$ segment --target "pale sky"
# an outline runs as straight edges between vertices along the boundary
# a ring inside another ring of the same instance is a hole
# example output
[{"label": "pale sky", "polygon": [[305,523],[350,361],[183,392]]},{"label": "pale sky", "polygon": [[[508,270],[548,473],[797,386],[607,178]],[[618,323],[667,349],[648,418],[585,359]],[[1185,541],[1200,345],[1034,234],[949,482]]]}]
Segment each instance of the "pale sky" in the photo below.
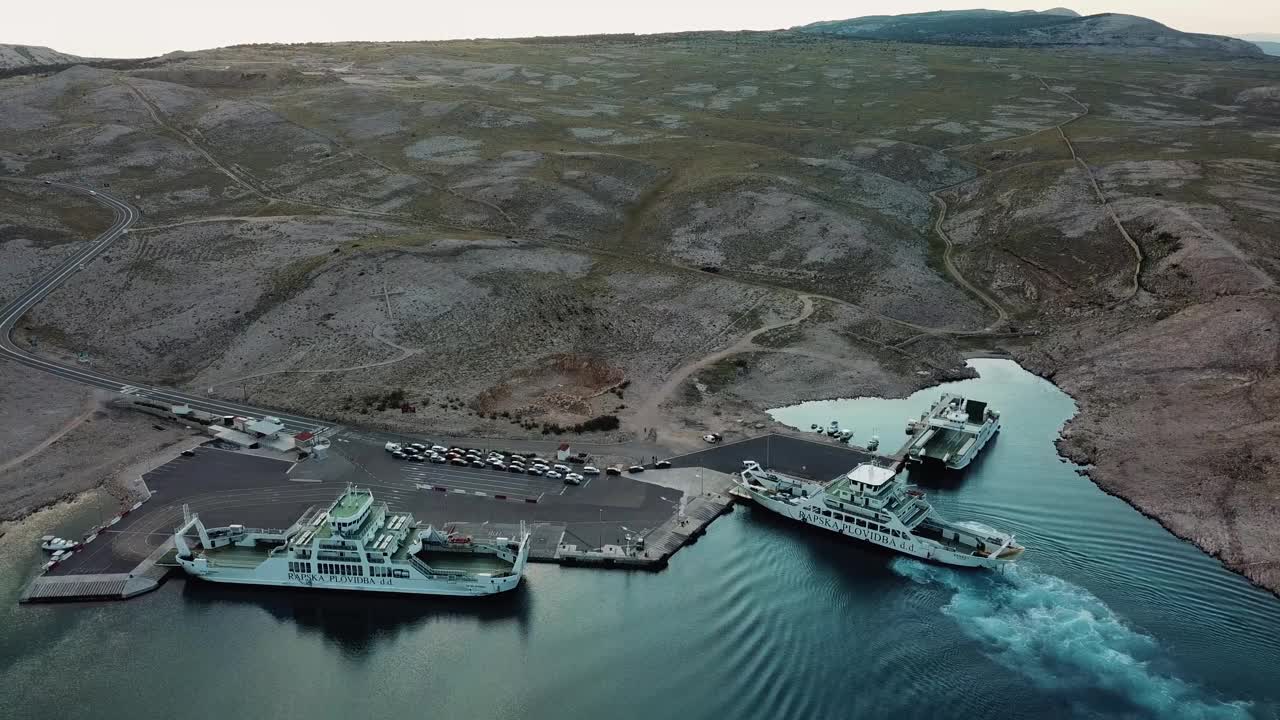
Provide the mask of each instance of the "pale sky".
[{"label": "pale sky", "polygon": [[[709,0],[470,0],[373,0],[337,2],[333,0],[213,0],[199,3],[188,0],[72,0],[36,2],[12,1],[5,10],[0,25],[0,42],[48,46],[63,52],[91,57],[136,57],[244,43],[358,40],[428,40],[480,37],[516,37],[630,32],[643,33],[694,30],[776,29],[818,21],[870,15],[981,7],[1009,10],[1046,9],[1054,4],[1032,5],[1014,0],[895,0],[779,0],[736,2]],[[1082,13],[1116,12],[1146,16],[1183,31],[1225,34],[1280,32],[1280,0],[1113,0],[1109,2],[1092,1],[1061,4]]]}]

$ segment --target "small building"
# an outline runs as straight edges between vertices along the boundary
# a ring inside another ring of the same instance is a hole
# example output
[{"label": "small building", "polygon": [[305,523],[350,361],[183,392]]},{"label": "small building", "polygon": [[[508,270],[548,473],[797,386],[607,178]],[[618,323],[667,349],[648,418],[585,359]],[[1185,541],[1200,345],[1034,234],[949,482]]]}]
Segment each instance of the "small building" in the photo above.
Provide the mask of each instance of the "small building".
[{"label": "small building", "polygon": [[282,422],[277,418],[268,416],[245,424],[245,430],[260,437],[274,439],[282,432],[284,428]]},{"label": "small building", "polygon": [[561,461],[566,461],[571,457],[572,453],[569,443],[561,442],[556,454],[557,459]]},{"label": "small building", "polygon": [[212,426],[207,429],[207,432],[219,440],[233,444],[246,449],[255,449],[259,447],[258,439],[252,435],[230,428],[216,426]]}]

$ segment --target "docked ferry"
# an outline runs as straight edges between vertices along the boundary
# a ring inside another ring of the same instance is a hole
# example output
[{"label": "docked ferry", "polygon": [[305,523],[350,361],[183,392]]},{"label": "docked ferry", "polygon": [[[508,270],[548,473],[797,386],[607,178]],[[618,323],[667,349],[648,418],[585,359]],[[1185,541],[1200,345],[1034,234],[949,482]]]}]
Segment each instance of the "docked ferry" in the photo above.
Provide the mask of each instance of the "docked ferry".
[{"label": "docked ferry", "polygon": [[987,443],[1000,429],[1000,414],[984,402],[945,393],[927,412],[922,413],[919,420],[908,420],[906,432],[915,436],[907,450],[906,457],[910,462],[944,467],[951,470],[959,470],[969,465]]},{"label": "docked ferry", "polygon": [[941,518],[927,501],[923,492],[905,483],[899,467],[887,468],[871,463],[863,463],[827,482],[816,482],[763,469],[756,461],[747,461],[735,481],[739,488],[762,507],[796,520],[926,560],[957,566],[995,568],[1014,561],[1025,549],[1015,542],[1014,536],[975,522],[954,522]]},{"label": "docked ferry", "polygon": [[[385,503],[376,503],[370,490],[348,487],[331,505],[311,507],[286,530],[249,528],[239,524],[210,529],[184,507],[184,523],[174,534],[178,562],[188,574],[211,582],[451,596],[481,596],[514,590],[520,582],[530,551],[529,534],[521,523],[520,537],[482,540],[417,524],[410,513],[390,511]],[[199,538],[199,547],[190,547],[187,537],[193,530]]]}]

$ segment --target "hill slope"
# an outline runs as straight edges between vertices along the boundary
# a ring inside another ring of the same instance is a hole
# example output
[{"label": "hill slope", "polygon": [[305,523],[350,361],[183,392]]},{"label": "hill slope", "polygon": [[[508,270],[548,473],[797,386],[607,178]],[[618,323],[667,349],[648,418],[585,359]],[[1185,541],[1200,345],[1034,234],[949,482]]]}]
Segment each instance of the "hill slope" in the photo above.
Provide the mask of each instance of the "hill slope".
[{"label": "hill slope", "polygon": [[1280,56],[1280,42],[1262,41],[1251,41],[1266,54],[1276,56]]},{"label": "hill slope", "polygon": [[28,66],[53,65],[80,62],[84,58],[55,51],[47,47],[11,44],[0,44],[0,69],[11,69]]},{"label": "hill slope", "polygon": [[873,39],[942,44],[1012,46],[1070,46],[1165,50],[1248,56],[1262,55],[1261,49],[1251,43],[1228,37],[1180,32],[1149,19],[1135,16],[1109,13],[1081,17],[1067,14],[1065,9],[1055,9],[1041,13],[1032,11],[1010,12],[986,10],[945,11],[889,16],[870,16],[845,20],[820,22],[801,27],[800,31]]}]

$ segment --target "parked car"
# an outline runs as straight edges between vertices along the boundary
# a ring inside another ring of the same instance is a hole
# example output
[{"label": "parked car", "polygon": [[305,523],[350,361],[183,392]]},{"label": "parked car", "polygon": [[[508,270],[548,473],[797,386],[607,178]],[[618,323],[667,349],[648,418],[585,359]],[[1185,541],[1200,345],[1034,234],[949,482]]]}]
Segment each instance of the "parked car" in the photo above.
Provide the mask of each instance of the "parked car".
[{"label": "parked car", "polygon": [[667,469],[671,467],[672,463],[668,460],[659,460],[653,465],[657,469]]},{"label": "parked car", "polygon": [[434,445],[430,448],[433,452],[440,453],[444,453],[447,449],[446,447],[439,445]]},{"label": "parked car", "polygon": [[564,476],[560,473],[553,470],[545,473],[545,476],[549,479],[560,479]]},{"label": "parked car", "polygon": [[579,474],[575,473],[569,473],[564,476],[564,480],[566,484],[576,485],[580,485],[583,480],[583,476]]},{"label": "parked car", "polygon": [[605,469],[605,474],[616,476],[621,474],[621,468],[614,466],[610,466]]},{"label": "parked car", "polygon": [[535,466],[530,468],[526,471],[528,475],[535,476],[542,476],[544,473],[544,471]]},{"label": "parked car", "polygon": [[722,437],[719,433],[710,433],[703,436],[704,441],[710,444],[714,444],[721,441]]},{"label": "parked car", "polygon": [[515,473],[524,473],[525,471],[524,466],[517,464],[512,464],[507,466],[508,472]]},{"label": "parked car", "polygon": [[506,471],[507,468],[504,462],[495,461],[488,464],[492,469],[496,471]]},{"label": "parked car", "polygon": [[420,452],[426,449],[428,447],[421,443],[410,443],[409,447]]},{"label": "parked car", "polygon": [[424,462],[425,458],[423,455],[417,454],[407,456],[407,460],[414,462]]},{"label": "parked car", "polygon": [[563,464],[557,464],[553,466],[553,470],[564,474],[572,472],[571,468]]},{"label": "parked car", "polygon": [[384,446],[384,448],[387,452],[392,453],[402,450],[402,445],[392,442],[387,442]]},{"label": "parked car", "polygon": [[470,465],[475,468],[484,468],[487,466],[484,462],[477,459],[470,462]]},{"label": "parked car", "polygon": [[601,471],[597,468],[593,466],[588,465],[583,467],[581,471],[583,475],[599,475]]},{"label": "parked car", "polygon": [[431,463],[440,464],[447,462],[447,460],[442,456],[438,455],[434,455],[429,459]]},{"label": "parked car", "polygon": [[399,450],[392,451],[392,456],[397,459],[404,459],[408,456],[403,451]]},{"label": "parked car", "polygon": [[645,468],[641,465],[633,465],[628,468],[628,472],[635,474],[644,472]]},{"label": "parked car", "polygon": [[465,460],[461,458],[455,457],[449,460],[449,464],[457,466],[467,466],[469,463]]},{"label": "parked car", "polygon": [[181,455],[187,457],[194,457],[196,453],[191,449],[181,451]]}]

